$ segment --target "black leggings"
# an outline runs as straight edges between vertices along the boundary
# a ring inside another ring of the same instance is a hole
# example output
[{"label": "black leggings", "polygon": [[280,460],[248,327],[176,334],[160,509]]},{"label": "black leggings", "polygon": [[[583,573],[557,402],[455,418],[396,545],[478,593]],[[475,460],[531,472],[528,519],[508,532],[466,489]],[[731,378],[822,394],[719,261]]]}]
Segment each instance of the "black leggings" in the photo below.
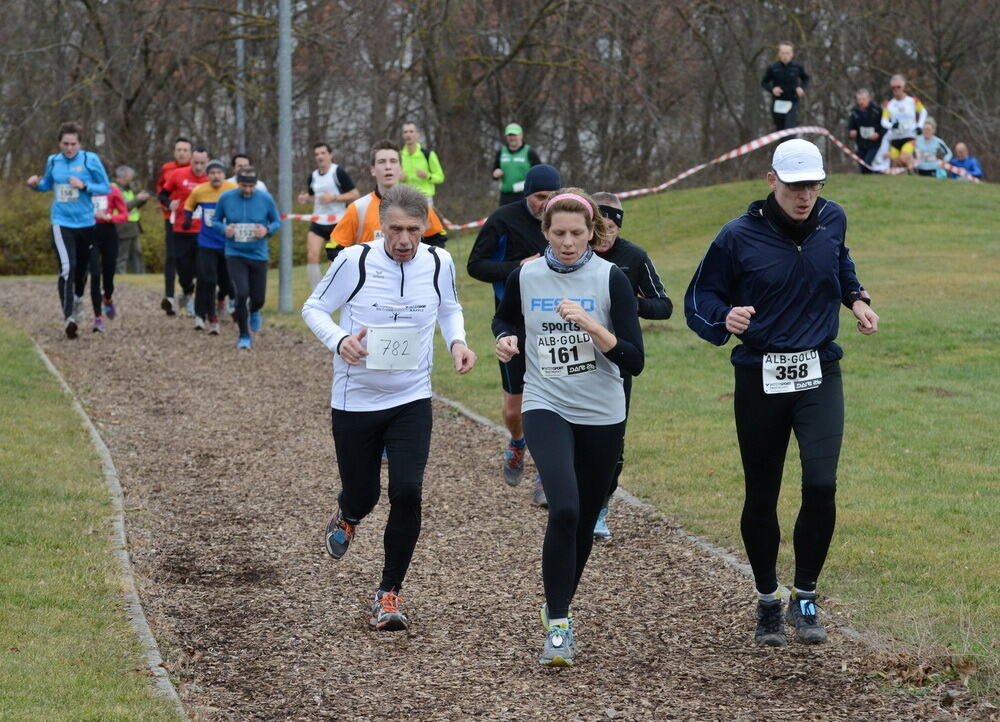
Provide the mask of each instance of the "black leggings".
[{"label": "black leggings", "polygon": [[216,292],[217,286],[221,294],[229,282],[229,275],[224,250],[199,246],[197,250],[197,267],[195,305],[195,315],[204,319],[210,319],[216,317]]},{"label": "black leggings", "polygon": [[114,291],[114,278],[116,270],[119,240],[116,227],[109,223],[100,223],[95,225],[94,234],[94,242],[90,252],[89,264],[91,279],[91,297],[95,317],[103,315],[102,294],[103,289],[103,298],[111,299]]},{"label": "black leggings", "polygon": [[736,368],[734,404],[737,432],[745,476],[745,500],[741,520],[741,530],[748,557],[753,570],[757,590],[762,593],[773,593],[778,586],[775,567],[780,539],[777,505],[787,447],[792,430],[797,438],[802,469],[802,501],[794,528],[795,586],[804,591],[813,591],[827,555],[835,525],[836,510],[835,505],[836,478],[844,425],[844,401],[839,361],[822,362],[823,382],[819,387],[804,391],[770,395],[764,394],[760,368]]},{"label": "black leggings", "polygon": [[175,293],[176,261],[176,253],[174,248],[173,235],[173,225],[169,217],[164,220],[164,238],[165,246],[164,269],[165,297],[173,298]]},{"label": "black leggings", "polygon": [[75,296],[82,296],[86,281],[89,254],[93,239],[93,226],[85,228],[71,228],[53,224],[53,245],[59,265],[58,291],[64,319],[73,316]]},{"label": "black leggings", "polygon": [[[619,478],[622,472],[624,464],[624,442],[614,471],[611,486],[608,492],[604,506],[607,507],[611,498],[618,487],[619,483]],[[632,387],[632,375],[622,372],[623,388],[625,394],[626,424],[630,406],[630,399]],[[623,428],[623,442],[625,431]]]},{"label": "black leggings", "polygon": [[264,306],[267,277],[267,261],[252,260],[239,256],[225,256],[235,296],[235,313],[240,335],[249,335],[247,303],[248,297],[250,302],[250,311],[257,312]]},{"label": "black leggings", "polygon": [[384,564],[380,588],[384,590],[400,589],[415,549],[421,526],[421,508],[423,476],[429,452],[433,418],[430,398],[379,411],[355,412],[332,409],[332,428],[342,486],[338,501],[345,518],[353,523],[359,522],[372,511],[381,496],[380,471],[383,448],[388,452],[388,493],[390,509],[383,537],[384,551]]},{"label": "black leggings", "polygon": [[522,416],[526,440],[539,473],[543,479],[548,506],[548,519],[542,551],[542,573],[549,618],[566,618],[593,544],[593,530],[600,510],[605,502],[623,442],[625,422],[611,425],[584,425],[570,423],[554,412],[546,410],[528,410]]},{"label": "black leggings", "polygon": [[[183,293],[190,296],[195,291],[195,281],[197,250],[197,233],[175,232],[172,236],[172,242],[177,278]],[[167,296],[172,296],[173,285],[171,281]]]}]

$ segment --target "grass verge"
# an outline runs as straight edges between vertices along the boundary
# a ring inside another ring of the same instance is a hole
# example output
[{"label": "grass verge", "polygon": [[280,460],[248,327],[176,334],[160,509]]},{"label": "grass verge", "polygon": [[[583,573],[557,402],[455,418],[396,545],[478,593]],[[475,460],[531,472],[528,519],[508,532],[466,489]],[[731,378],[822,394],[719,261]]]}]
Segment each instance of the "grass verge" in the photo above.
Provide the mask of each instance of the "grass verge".
[{"label": "grass verge", "polygon": [[120,568],[111,551],[109,517],[112,511],[98,459],[69,399],[39,359],[29,338],[0,316],[0,520],[0,689],[0,718],[7,720],[105,720],[116,719],[177,720],[169,704],[154,693],[149,675],[143,670],[139,645],[125,617]]}]

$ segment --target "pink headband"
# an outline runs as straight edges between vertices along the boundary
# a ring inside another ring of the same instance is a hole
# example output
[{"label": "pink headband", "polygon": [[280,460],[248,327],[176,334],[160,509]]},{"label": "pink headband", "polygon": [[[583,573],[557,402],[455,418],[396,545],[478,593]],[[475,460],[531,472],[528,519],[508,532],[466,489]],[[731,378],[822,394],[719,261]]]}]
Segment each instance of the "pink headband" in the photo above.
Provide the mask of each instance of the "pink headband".
[{"label": "pink headband", "polygon": [[546,211],[556,202],[560,200],[569,199],[577,201],[583,205],[586,209],[589,217],[593,220],[593,209],[590,203],[582,197],[573,193],[565,193],[554,196],[547,201],[545,209]]}]

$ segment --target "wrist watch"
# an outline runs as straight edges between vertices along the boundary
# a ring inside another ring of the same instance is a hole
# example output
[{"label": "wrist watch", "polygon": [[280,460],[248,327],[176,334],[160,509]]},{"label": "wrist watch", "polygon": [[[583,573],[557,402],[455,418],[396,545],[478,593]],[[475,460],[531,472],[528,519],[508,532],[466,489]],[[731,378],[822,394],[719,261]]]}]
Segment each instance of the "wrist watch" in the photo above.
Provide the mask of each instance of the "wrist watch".
[{"label": "wrist watch", "polygon": [[849,292],[848,296],[852,305],[858,301],[862,301],[871,307],[871,297],[862,289],[858,291],[853,291]]}]

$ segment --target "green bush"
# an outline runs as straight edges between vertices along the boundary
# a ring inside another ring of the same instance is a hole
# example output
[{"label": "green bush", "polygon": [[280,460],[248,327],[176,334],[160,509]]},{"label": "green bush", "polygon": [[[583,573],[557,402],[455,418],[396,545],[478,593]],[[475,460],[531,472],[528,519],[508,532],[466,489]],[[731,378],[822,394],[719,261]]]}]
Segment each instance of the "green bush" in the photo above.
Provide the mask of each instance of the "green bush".
[{"label": "green bush", "polygon": [[[21,182],[9,180],[0,184],[0,193],[6,201],[0,208],[0,275],[42,275],[54,273],[58,268],[52,245],[50,210],[52,194],[32,191]],[[142,251],[148,273],[158,273],[163,271],[165,253],[164,236],[164,224],[158,204],[152,199],[143,206],[141,213]],[[306,235],[310,224],[300,221],[293,221],[293,264],[300,265],[306,263]],[[277,267],[280,247],[280,234],[275,234],[270,241],[271,267]],[[295,210],[299,213],[307,213],[311,210],[304,206]]]}]

